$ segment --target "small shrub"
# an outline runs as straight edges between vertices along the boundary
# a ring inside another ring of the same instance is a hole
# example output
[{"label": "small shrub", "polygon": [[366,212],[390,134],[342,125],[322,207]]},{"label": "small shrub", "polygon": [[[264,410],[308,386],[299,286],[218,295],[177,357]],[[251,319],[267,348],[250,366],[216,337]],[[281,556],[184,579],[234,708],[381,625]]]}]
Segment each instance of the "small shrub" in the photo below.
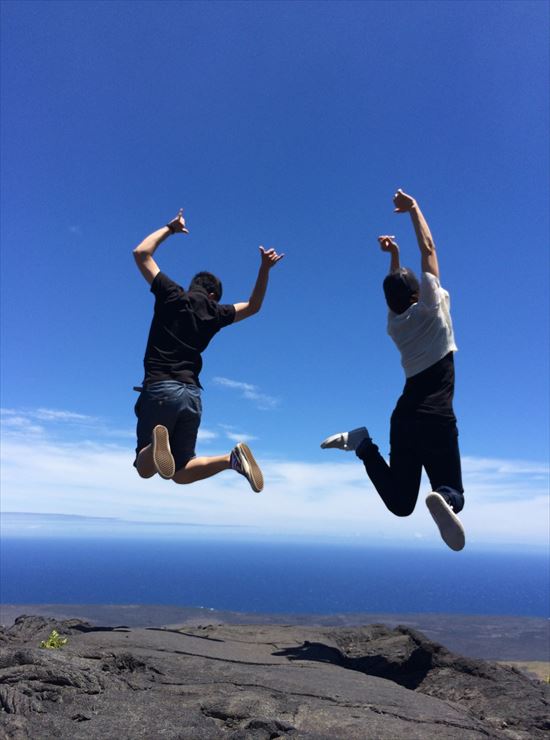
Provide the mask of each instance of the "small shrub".
[{"label": "small shrub", "polygon": [[69,638],[62,638],[54,628],[50,634],[47,640],[40,642],[40,648],[51,649],[58,649],[64,646],[67,642]]}]

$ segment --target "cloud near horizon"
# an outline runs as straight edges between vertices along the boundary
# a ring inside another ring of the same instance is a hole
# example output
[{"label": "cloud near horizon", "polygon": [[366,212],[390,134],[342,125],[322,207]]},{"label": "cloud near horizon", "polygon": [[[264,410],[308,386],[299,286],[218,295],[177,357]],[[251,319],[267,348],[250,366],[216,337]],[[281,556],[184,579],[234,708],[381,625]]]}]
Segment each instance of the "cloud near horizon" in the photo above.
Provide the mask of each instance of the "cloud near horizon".
[{"label": "cloud near horizon", "polygon": [[257,386],[244,382],[232,380],[221,376],[217,376],[212,379],[213,383],[219,386],[232,389],[239,391],[243,398],[253,401],[258,409],[263,410],[270,410],[275,408],[280,405],[280,399],[263,393],[260,390]]},{"label": "cloud near horizon", "polygon": [[[230,471],[189,486],[180,486],[157,478],[141,480],[133,468],[133,446],[105,441],[63,442],[43,430],[38,431],[8,422],[21,416],[14,412],[4,416],[1,462],[3,511],[109,517],[152,523],[166,521],[213,526],[251,527],[266,534],[357,537],[366,542],[383,540],[398,543],[419,539],[429,544],[439,543],[439,537],[420,497],[416,512],[409,518],[396,518],[386,510],[359,463],[347,455],[334,453],[320,461],[291,461],[280,458],[260,459],[266,482],[264,493],[254,494],[242,477]],[[548,540],[548,465],[537,462],[466,457],[463,461],[466,505],[462,515],[470,545],[508,543],[545,545]],[[205,430],[212,442],[218,433]],[[51,424],[64,417],[53,414]],[[422,493],[428,490],[427,480],[423,480]],[[225,437],[233,433],[229,428],[224,431]]]}]

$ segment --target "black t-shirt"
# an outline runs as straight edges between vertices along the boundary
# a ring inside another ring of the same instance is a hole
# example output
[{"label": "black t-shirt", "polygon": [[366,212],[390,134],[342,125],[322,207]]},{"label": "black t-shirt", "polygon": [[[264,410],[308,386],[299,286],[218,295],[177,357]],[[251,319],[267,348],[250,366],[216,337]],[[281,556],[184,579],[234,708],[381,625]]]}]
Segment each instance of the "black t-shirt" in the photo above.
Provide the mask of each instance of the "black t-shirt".
[{"label": "black t-shirt", "polygon": [[454,368],[454,352],[451,351],[440,360],[425,370],[407,379],[403,392],[397,403],[394,413],[394,417],[401,418],[421,417],[421,418],[438,416],[444,419],[455,420],[453,404],[455,373]]},{"label": "black t-shirt", "polygon": [[234,321],[235,309],[232,304],[222,305],[209,298],[207,292],[201,288],[195,288],[191,291],[186,291],[160,271],[151,283],[151,291],[156,297],[153,316],[144,359],[145,375],[144,384],[162,380],[172,380],[201,386],[198,378],[202,367],[201,353],[205,350],[213,336],[220,330]]}]

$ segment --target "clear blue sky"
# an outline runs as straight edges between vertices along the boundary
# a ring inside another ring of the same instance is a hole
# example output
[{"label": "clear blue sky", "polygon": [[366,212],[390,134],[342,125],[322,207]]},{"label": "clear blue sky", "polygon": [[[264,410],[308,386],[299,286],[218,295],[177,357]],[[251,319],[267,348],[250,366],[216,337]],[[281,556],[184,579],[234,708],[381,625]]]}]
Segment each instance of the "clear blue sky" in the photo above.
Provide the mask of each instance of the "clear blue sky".
[{"label": "clear blue sky", "polygon": [[[397,353],[385,332],[386,311],[380,286],[388,264],[375,243],[378,233],[396,233],[405,263],[417,268],[418,252],[408,217],[393,215],[391,197],[397,186],[416,196],[430,224],[439,250],[443,285],[450,291],[458,347],[456,405],[468,483],[475,489],[469,525],[490,520],[497,505],[504,520],[494,539],[514,538],[517,522],[527,520],[522,537],[544,540],[540,524],[548,467],[548,3],[514,2],[3,2],[2,323],[5,509],[152,518],[170,515],[183,521],[192,514],[213,523],[225,485],[238,492],[237,519],[252,505],[242,487],[219,481],[184,490],[132,478],[133,385],[140,381],[153,300],[132,261],[131,248],[183,206],[191,234],[169,240],[157,253],[160,267],[183,286],[198,269],[209,269],[222,277],[227,302],[247,299],[257,271],[259,244],[274,246],[287,256],[274,271],[263,311],[257,317],[221,332],[204,355],[203,454],[230,448],[233,436],[246,436],[269,472],[273,510],[265,522],[290,504],[276,486],[302,482],[301,522],[313,521],[336,494],[352,518],[363,516],[361,499],[382,506],[350,456],[318,450],[326,434],[366,424],[386,452],[390,415],[404,382]],[[379,511],[382,531],[405,537],[407,529]],[[86,445],[98,453],[93,463],[78,458]],[[339,484],[350,473],[357,500]],[[87,508],[77,490],[85,484],[90,492]],[[110,471],[107,482],[92,478],[98,469]],[[184,507],[197,498],[203,508],[190,512]],[[162,491],[165,498],[147,503],[152,491]]]}]

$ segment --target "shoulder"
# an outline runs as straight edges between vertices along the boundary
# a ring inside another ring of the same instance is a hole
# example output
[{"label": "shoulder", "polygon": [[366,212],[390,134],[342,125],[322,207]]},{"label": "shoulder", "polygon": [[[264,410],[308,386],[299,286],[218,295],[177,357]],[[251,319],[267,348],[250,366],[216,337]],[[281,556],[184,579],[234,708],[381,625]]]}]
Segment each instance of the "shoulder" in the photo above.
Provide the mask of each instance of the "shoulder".
[{"label": "shoulder", "polygon": [[220,328],[229,325],[234,322],[236,314],[236,309],[234,304],[218,304],[218,317],[220,325]]},{"label": "shoulder", "polygon": [[167,275],[161,271],[159,271],[151,283],[151,292],[157,296],[166,295],[168,294],[184,296],[186,292],[181,286],[176,283]]},{"label": "shoulder", "polygon": [[419,297],[419,304],[430,310],[437,310],[442,301],[448,298],[448,293],[441,287],[440,278],[429,272],[423,272],[421,278]]},{"label": "shoulder", "polygon": [[439,278],[433,274],[429,272],[422,272],[421,277],[421,283],[425,284],[433,289],[441,288],[441,284]]},{"label": "shoulder", "polygon": [[210,298],[204,290],[199,289],[190,291],[186,294],[192,307],[199,316],[206,320],[214,320],[217,324],[219,329],[232,323],[235,317],[235,307],[231,304],[220,304],[216,301]]}]

